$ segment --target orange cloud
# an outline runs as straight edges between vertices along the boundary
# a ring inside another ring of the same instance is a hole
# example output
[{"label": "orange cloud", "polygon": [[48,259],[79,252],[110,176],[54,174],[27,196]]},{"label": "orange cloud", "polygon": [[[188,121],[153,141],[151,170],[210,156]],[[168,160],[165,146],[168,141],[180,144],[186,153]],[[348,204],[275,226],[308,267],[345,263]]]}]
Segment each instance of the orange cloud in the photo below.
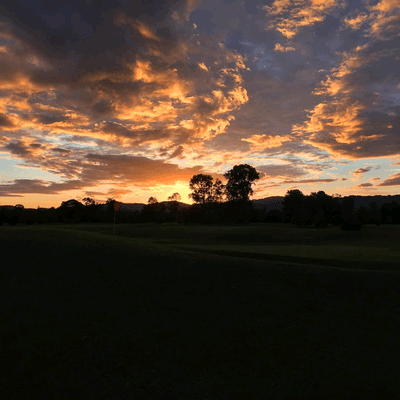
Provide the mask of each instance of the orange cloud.
[{"label": "orange cloud", "polygon": [[289,47],[291,46],[285,47],[278,43],[276,43],[274,50],[277,51],[284,52],[293,51],[296,49],[293,47]]},{"label": "orange cloud", "polygon": [[378,184],[376,186],[382,187],[383,186],[396,186],[400,185],[400,173],[396,173],[392,175],[391,174],[389,178]]},{"label": "orange cloud", "polygon": [[262,7],[267,13],[267,17],[272,17],[269,22],[268,27],[270,29],[275,29],[288,39],[293,38],[304,27],[312,26],[317,22],[322,22],[328,14],[332,12],[336,7],[343,6],[338,0],[297,0],[294,2],[290,0],[274,0],[271,6],[266,5]]},{"label": "orange cloud", "polygon": [[344,21],[345,25],[350,28],[356,30],[360,28],[363,23],[367,20],[368,20],[368,15],[366,14],[359,14],[353,18],[345,18]]},{"label": "orange cloud", "polygon": [[[67,68],[58,60],[47,58],[10,34],[0,53],[7,56],[11,76],[1,75],[0,87],[5,95],[0,101],[0,130],[6,131],[10,139],[22,129],[29,130],[32,141],[38,136],[71,138],[85,140],[88,147],[100,142],[111,147],[115,144],[123,147],[124,151],[141,150],[150,155],[163,154],[167,157],[182,155],[187,145],[199,155],[204,142],[224,132],[234,118],[231,113],[249,101],[242,77],[242,70],[246,68],[243,57],[220,44],[214,47],[206,47],[199,38],[185,38],[171,45],[160,38],[144,24],[120,15],[116,20],[118,26],[129,24],[135,27],[146,41],[148,51],[132,60],[125,56],[111,70],[100,66],[79,72],[75,67],[64,75],[60,74],[60,68]],[[55,173],[70,177],[78,176],[79,168],[74,168],[66,175],[63,162],[55,159],[56,152],[48,149],[49,154],[43,153],[35,164]],[[17,145],[13,141],[6,149],[11,155],[20,157],[33,165],[32,149],[26,143]],[[194,75],[188,67],[188,58],[197,58],[200,53],[203,60],[198,71]],[[62,153],[62,158],[74,158],[77,150],[69,148]],[[203,80],[205,68],[210,74],[207,82]],[[17,53],[12,47],[14,41],[21,48]],[[161,151],[167,144],[171,147],[171,151]],[[173,150],[179,146],[179,153]]]},{"label": "orange cloud", "polygon": [[371,167],[368,167],[364,168],[358,168],[358,169],[354,171],[350,171],[350,173],[357,177],[358,177],[365,173],[370,171],[373,168]]},{"label": "orange cloud", "polygon": [[400,21],[400,15],[398,11],[400,7],[400,0],[382,0],[373,5],[371,4],[367,5],[368,13],[364,13],[347,18],[344,21],[345,26],[355,30],[359,30],[364,23],[369,24],[366,33],[367,35],[375,39],[382,40],[389,40],[399,35],[398,28]]},{"label": "orange cloud", "polygon": [[308,120],[301,124],[293,125],[292,132],[303,138],[304,142],[328,152],[333,155],[354,159],[394,155],[400,151],[395,130],[398,117],[398,109],[395,102],[389,95],[384,99],[380,93],[376,92],[376,84],[387,88],[386,93],[395,93],[396,89],[382,78],[377,82],[369,79],[369,72],[373,67],[380,68],[385,59],[391,60],[397,52],[393,49],[378,49],[369,42],[350,51],[339,54],[342,58],[338,66],[332,68],[331,73],[320,84],[313,93],[318,96],[323,96],[323,100],[309,112]]},{"label": "orange cloud", "polygon": [[160,41],[160,40],[152,29],[141,21],[131,18],[124,13],[119,13],[114,19],[115,24],[118,26],[128,25],[130,26],[139,32],[144,38],[156,41]]},{"label": "orange cloud", "polygon": [[281,146],[283,142],[286,142],[291,140],[290,136],[278,136],[280,135],[272,136],[268,136],[264,134],[262,135],[253,135],[252,137],[248,138],[243,138],[240,140],[248,142],[252,145],[252,148],[258,150],[262,150],[266,148],[272,148]]}]

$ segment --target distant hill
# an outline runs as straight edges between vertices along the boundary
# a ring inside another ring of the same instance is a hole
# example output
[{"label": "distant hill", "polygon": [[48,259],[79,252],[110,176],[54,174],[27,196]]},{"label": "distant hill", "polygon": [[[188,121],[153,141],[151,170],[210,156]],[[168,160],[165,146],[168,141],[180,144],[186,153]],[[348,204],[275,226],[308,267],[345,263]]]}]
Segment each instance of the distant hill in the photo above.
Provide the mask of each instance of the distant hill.
[{"label": "distant hill", "polygon": [[[130,211],[141,211],[146,204],[142,203],[122,203],[121,201],[121,210]],[[189,205],[185,203],[179,202],[178,203],[179,207],[181,208],[185,208],[189,207]],[[158,203],[161,204],[165,204],[168,209],[170,203],[173,203],[169,201],[162,201]]]},{"label": "distant hill", "polygon": [[264,209],[264,206],[267,212],[271,210],[280,210],[282,211],[283,206],[283,202],[284,196],[271,196],[273,197],[269,197],[262,199],[253,200],[252,202],[255,209]]}]

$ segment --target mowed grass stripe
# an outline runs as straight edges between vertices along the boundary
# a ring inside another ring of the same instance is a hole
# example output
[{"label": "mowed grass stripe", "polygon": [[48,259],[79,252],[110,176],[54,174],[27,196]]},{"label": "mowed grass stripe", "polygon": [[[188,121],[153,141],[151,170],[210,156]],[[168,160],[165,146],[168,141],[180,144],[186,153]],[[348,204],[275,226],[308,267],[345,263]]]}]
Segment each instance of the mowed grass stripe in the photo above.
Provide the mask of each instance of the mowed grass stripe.
[{"label": "mowed grass stripe", "polygon": [[[400,271],[400,256],[378,255],[378,252],[372,251],[372,255],[368,255],[370,249],[358,248],[352,248],[353,252],[347,251],[347,247],[342,253],[338,248],[336,254],[332,252],[332,248],[325,249],[326,246],[317,247],[315,246],[277,246],[273,247],[263,246],[213,245],[215,246],[193,245],[182,245],[173,247],[178,249],[197,252],[205,254],[211,254],[253,259],[297,263],[311,265],[327,266],[340,268],[385,271]],[[306,255],[302,256],[296,255],[296,253]]]},{"label": "mowed grass stripe", "polygon": [[1,264],[1,291],[4,298],[0,333],[3,361],[0,365],[0,388],[8,398],[196,398],[331,397],[337,395],[347,398],[378,394],[395,397],[399,392],[399,273],[334,269],[184,252],[159,246],[141,244],[129,239],[67,229],[8,228],[0,230],[0,249],[4,260],[13,260]]}]

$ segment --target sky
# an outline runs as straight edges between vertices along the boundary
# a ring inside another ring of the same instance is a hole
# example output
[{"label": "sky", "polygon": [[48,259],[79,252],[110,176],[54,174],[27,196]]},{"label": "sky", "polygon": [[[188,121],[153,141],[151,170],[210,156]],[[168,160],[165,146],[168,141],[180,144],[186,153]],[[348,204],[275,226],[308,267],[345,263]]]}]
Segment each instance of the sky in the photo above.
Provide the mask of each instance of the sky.
[{"label": "sky", "polygon": [[100,203],[111,197],[125,203],[146,202],[151,195],[162,201],[177,191],[185,202],[191,204],[189,182],[194,174],[209,174],[224,181],[223,174],[237,164],[250,164],[260,172],[260,178],[254,187],[254,199],[285,195],[288,190],[299,189],[305,194],[321,190],[330,195],[393,195],[400,194],[400,0],[277,0],[261,1],[182,0],[174,1],[86,0],[50,1],[28,0],[7,0],[0,5],[0,204],[22,204],[26,207],[58,207],[65,199],[91,197]]}]

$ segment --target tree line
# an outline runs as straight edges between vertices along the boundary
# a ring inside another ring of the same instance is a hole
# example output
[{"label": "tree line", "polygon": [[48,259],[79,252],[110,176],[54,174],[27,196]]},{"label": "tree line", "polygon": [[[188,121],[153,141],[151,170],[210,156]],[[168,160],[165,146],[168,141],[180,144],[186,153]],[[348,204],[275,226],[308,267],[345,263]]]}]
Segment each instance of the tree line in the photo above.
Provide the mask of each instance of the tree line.
[{"label": "tree line", "polygon": [[400,204],[395,201],[381,205],[376,201],[367,206],[360,206],[357,210],[355,207],[355,196],[348,196],[343,198],[340,196],[330,196],[323,191],[313,192],[309,195],[304,195],[300,190],[296,189],[287,192],[284,198],[283,205],[283,217],[285,222],[290,222],[299,226],[314,226],[317,228],[325,227],[329,224],[336,225],[340,225],[343,230],[358,230],[365,224],[374,224],[379,225],[383,223],[389,223],[400,224]]},{"label": "tree line", "polygon": [[330,224],[341,226],[343,230],[361,229],[364,224],[400,223],[400,204],[395,201],[381,205],[376,202],[355,209],[355,197],[330,196],[323,191],[313,192],[309,195],[305,195],[298,189],[288,190],[283,200],[283,209],[270,211],[255,209],[250,199],[253,194],[253,186],[259,177],[258,171],[247,163],[235,166],[223,175],[227,182],[223,185],[220,179],[214,179],[211,175],[201,174],[194,175],[190,180],[189,185],[191,192],[189,196],[193,201],[192,205],[182,205],[180,193],[175,193],[168,197],[168,202],[160,202],[152,195],[141,211],[131,211],[117,208],[118,202],[112,198],[107,199],[106,204],[100,204],[90,197],[83,198],[82,202],[74,199],[62,202],[59,208],[49,208],[25,209],[20,203],[12,208],[0,207],[0,225],[6,223],[13,225],[20,223],[26,224],[91,222],[112,223],[115,215],[116,223],[175,222],[187,225],[201,223],[210,224],[225,223],[272,222],[282,222],[291,223],[301,227],[323,228]]}]

